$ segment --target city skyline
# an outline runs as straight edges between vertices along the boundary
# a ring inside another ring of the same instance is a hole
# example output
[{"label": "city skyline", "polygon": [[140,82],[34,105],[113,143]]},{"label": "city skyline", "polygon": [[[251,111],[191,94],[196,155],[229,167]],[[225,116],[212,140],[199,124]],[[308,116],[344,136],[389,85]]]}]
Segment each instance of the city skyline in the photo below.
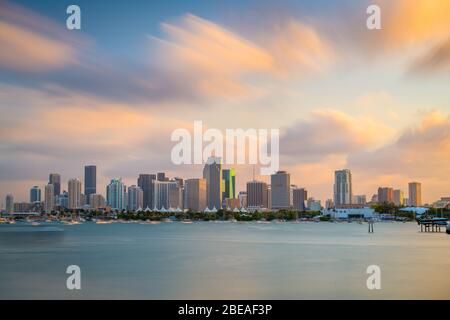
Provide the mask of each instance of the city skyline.
[{"label": "city skyline", "polygon": [[[65,190],[69,178],[83,178],[82,164],[96,163],[101,169],[96,175],[100,193],[112,178],[122,177],[125,184],[132,185],[140,173],[163,171],[172,177],[197,178],[202,166],[175,165],[170,161],[171,133],[180,128],[191,130],[194,121],[201,120],[206,128],[276,128],[280,130],[280,169],[290,173],[291,180],[322,202],[333,197],[334,170],[349,168],[353,173],[354,194],[366,194],[369,200],[381,185],[407,192],[409,182],[416,180],[422,183],[422,201],[427,204],[450,194],[450,94],[448,88],[450,60],[449,55],[450,3],[444,1],[406,0],[343,1],[338,4],[321,1],[291,1],[280,6],[276,1],[250,1],[245,5],[236,0],[207,2],[183,1],[176,3],[138,3],[130,5],[124,0],[113,1],[104,11],[95,1],[78,0],[83,16],[81,30],[67,30],[66,25],[66,5],[42,1],[18,0],[0,2],[0,113],[0,196],[3,204],[7,193],[13,193],[16,200],[27,200],[29,189],[38,184],[43,192],[51,173],[60,173]],[[365,18],[367,6],[374,3],[381,6],[383,30],[367,30]],[[246,182],[252,179],[252,166],[235,165],[236,190],[245,190]],[[257,179],[269,183],[271,177],[258,175]],[[122,19],[123,14],[133,19]]]},{"label": "city skyline", "polygon": [[[225,188],[228,179],[232,176],[235,183],[234,168],[221,168],[221,158],[211,156],[205,164],[203,170],[203,178],[168,177],[164,171],[156,174],[140,174],[136,178],[135,183],[127,184],[120,178],[112,178],[109,183],[105,185],[105,193],[98,192],[87,195],[80,191],[86,188],[81,180],[77,178],[70,178],[67,183],[67,191],[62,188],[62,196],[67,195],[67,209],[83,208],[85,204],[93,209],[100,208],[99,203],[108,205],[117,210],[129,209],[133,210],[149,208],[154,209],[182,208],[194,200],[187,200],[188,194],[187,188],[183,188],[183,181],[197,184],[197,196],[199,196],[198,181],[204,181],[205,188],[204,195],[205,201],[204,208],[216,209],[227,205]],[[334,172],[334,195],[325,199],[308,196],[308,188],[303,185],[292,184],[290,180],[290,173],[285,171],[278,171],[271,175],[271,184],[253,179],[246,182],[246,188],[233,194],[232,199],[239,199],[239,195],[244,192],[246,196],[246,204],[249,208],[288,209],[300,210],[311,209],[309,203],[326,209],[330,208],[330,203],[337,208],[355,205],[364,205],[375,202],[373,197],[377,197],[375,203],[392,203],[398,206],[413,206],[418,207],[424,204],[431,205],[446,196],[442,196],[429,203],[423,203],[422,198],[422,186],[421,182],[413,181],[408,183],[408,199],[403,190],[380,186],[373,194],[371,202],[366,200],[371,195],[352,195],[353,186],[351,169],[339,169]],[[42,202],[44,211],[49,212],[57,205],[54,185],[49,182],[44,187],[44,198]],[[5,197],[5,203],[11,202],[11,196],[13,202],[22,204],[27,203],[41,202],[42,189],[38,186],[33,186],[29,193],[29,201],[18,199],[10,192]],[[143,185],[153,200],[145,205],[144,198],[145,191],[140,185],[146,176],[150,185]],[[208,189],[220,191],[219,198],[208,205]],[[205,178],[211,169],[215,172],[213,180]],[[343,202],[335,202],[338,197],[348,199]],[[49,176],[58,175],[58,182],[61,182],[61,174],[53,173]],[[97,173],[97,165],[84,166],[85,172],[87,167],[94,167]],[[89,201],[94,196],[95,205],[91,205]],[[218,201],[222,204],[217,207],[213,204]],[[197,200],[195,207],[200,207]],[[337,184],[343,185],[336,189]],[[87,178],[92,181],[92,176]],[[342,192],[342,196],[336,195]],[[128,193],[131,189],[133,194]],[[243,205],[241,201],[238,205]]]}]

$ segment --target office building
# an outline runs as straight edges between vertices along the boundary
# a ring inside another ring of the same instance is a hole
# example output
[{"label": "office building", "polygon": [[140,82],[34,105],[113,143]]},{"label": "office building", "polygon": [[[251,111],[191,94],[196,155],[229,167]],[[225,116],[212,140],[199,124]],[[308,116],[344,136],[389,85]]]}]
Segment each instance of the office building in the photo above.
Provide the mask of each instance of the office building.
[{"label": "office building", "polygon": [[410,182],[408,186],[409,186],[409,205],[415,207],[423,206],[422,205],[422,200],[421,183],[417,182]]},{"label": "office building", "polygon": [[351,171],[347,169],[342,169],[344,170],[339,170],[335,171],[334,194],[334,201],[335,207],[339,207],[352,204],[352,178]]},{"label": "office building", "polygon": [[203,173],[203,177],[206,181],[206,188],[207,206],[210,210],[214,208],[219,209],[222,207],[222,186],[223,188],[222,180],[222,176],[221,159],[216,157],[210,157],[204,167]]},{"label": "office building", "polygon": [[30,203],[41,202],[41,189],[37,186],[35,186],[30,189]]},{"label": "office building", "polygon": [[169,209],[170,207],[170,189],[175,188],[179,188],[178,183],[178,182],[174,180],[166,181],[161,181],[155,180],[154,182],[153,180],[154,190],[154,201],[153,201],[155,205],[154,208],[158,210],[165,209]]},{"label": "office building", "polygon": [[295,210],[304,211],[306,210],[306,205],[305,203],[307,199],[307,190],[304,188],[295,188],[297,189],[293,189],[293,207]]},{"label": "office building", "polygon": [[85,166],[84,187],[84,193],[86,201],[85,201],[88,205],[89,203],[90,195],[92,194],[96,194],[96,189],[97,175],[96,166],[94,165],[87,165],[89,166]]},{"label": "office building", "polygon": [[143,191],[140,187],[133,185],[128,188],[128,199],[127,206],[128,210],[135,211],[139,209],[143,209]]},{"label": "office building", "polygon": [[279,171],[272,175],[271,176],[271,195],[272,209],[290,209],[290,175],[285,171]]},{"label": "office building", "polygon": [[206,192],[207,186],[206,179],[187,179],[185,182],[185,187],[184,191],[185,195],[184,199],[185,201],[185,208],[192,211],[196,212],[200,212],[205,210],[207,206]]},{"label": "office building", "polygon": [[267,189],[267,184],[264,182],[255,180],[247,182],[246,195],[247,201],[246,207],[251,209],[264,208],[268,208]]},{"label": "office building", "polygon": [[5,210],[7,214],[10,214],[14,212],[14,198],[12,194],[8,194],[7,196],[6,194],[6,203]]},{"label": "office building", "polygon": [[54,192],[55,196],[59,196],[61,191],[61,178],[60,174],[55,173],[51,173],[49,176],[49,184],[52,184],[54,187]]},{"label": "office building", "polygon": [[117,210],[122,210],[126,209],[126,187],[122,181],[121,179],[112,179],[110,183],[110,184],[107,185],[107,191],[106,189],[107,197],[107,203],[112,209]]},{"label": "office building", "polygon": [[240,207],[245,208],[247,207],[248,200],[247,193],[246,191],[240,191],[238,194],[238,198],[240,203]]},{"label": "office building", "polygon": [[68,208],[71,209],[77,209],[81,207],[81,182],[80,180],[75,178],[76,179],[70,179],[68,182]]},{"label": "office building", "polygon": [[235,189],[235,183],[236,185],[235,176],[235,171],[232,167],[231,169],[223,169],[222,171],[223,187],[222,196],[222,200],[230,199],[234,199],[236,198]]},{"label": "office building", "polygon": [[393,191],[393,203],[397,206],[403,206],[404,204],[404,195],[403,191],[398,189]]},{"label": "office building", "polygon": [[143,191],[143,209],[149,208],[153,209],[154,207],[154,188],[153,183],[156,179],[156,175],[154,174],[140,174],[138,180],[138,185]]},{"label": "office building", "polygon": [[98,209],[105,208],[106,206],[106,202],[104,197],[100,194],[90,194],[89,196],[89,200],[90,208],[93,209],[97,210]]},{"label": "office building", "polygon": [[379,187],[378,190],[378,202],[381,203],[394,203],[394,192],[393,188],[389,187]]},{"label": "office building", "polygon": [[361,205],[365,205],[367,202],[366,195],[354,195],[353,198],[352,204]]},{"label": "office building", "polygon": [[55,204],[55,198],[54,189],[54,185],[52,184],[47,184],[45,187],[45,193],[44,210],[47,214],[52,212],[54,208]]}]

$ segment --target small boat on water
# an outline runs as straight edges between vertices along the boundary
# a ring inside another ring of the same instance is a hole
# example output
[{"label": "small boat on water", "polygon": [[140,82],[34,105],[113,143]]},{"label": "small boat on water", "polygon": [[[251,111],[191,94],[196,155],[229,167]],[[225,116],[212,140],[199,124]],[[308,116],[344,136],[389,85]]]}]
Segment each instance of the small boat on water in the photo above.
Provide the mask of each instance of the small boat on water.
[{"label": "small boat on water", "polygon": [[186,224],[192,224],[193,223],[192,220],[186,219],[184,220],[182,220],[181,223]]},{"label": "small boat on water", "polygon": [[113,222],[110,220],[98,220],[97,219],[96,224],[110,224]]}]

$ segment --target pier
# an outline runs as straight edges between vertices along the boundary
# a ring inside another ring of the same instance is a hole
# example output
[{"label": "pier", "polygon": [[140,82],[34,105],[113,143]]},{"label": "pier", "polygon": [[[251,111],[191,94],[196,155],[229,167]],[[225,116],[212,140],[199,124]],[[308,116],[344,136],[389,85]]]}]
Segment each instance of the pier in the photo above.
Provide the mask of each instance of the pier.
[{"label": "pier", "polygon": [[421,232],[441,232],[441,227],[446,228],[447,224],[447,219],[445,218],[434,218],[430,219],[418,219],[417,221],[420,226],[421,230]]}]

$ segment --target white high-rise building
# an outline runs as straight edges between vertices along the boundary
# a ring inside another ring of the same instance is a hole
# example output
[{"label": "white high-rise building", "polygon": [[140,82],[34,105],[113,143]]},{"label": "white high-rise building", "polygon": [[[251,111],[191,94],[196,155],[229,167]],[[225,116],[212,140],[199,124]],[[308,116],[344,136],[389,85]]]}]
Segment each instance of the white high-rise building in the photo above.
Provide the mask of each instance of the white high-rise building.
[{"label": "white high-rise building", "polygon": [[6,205],[5,209],[6,213],[10,214],[14,212],[14,199],[13,195],[9,194],[6,197]]},{"label": "white high-rise building", "polygon": [[45,187],[45,194],[44,209],[46,213],[50,213],[53,211],[55,203],[55,192],[54,185],[52,184],[47,184]]},{"label": "white high-rise building", "polygon": [[80,180],[75,178],[68,181],[68,208],[71,209],[76,209],[81,207],[81,182]]},{"label": "white high-rise building", "polygon": [[126,187],[124,184],[121,179],[112,179],[110,183],[107,187],[107,202],[109,206],[113,209],[117,210],[121,210],[126,209]]},{"label": "white high-rise building", "polygon": [[335,207],[339,208],[339,207],[352,204],[352,177],[350,169],[339,170],[335,171],[334,195],[334,203]]}]

